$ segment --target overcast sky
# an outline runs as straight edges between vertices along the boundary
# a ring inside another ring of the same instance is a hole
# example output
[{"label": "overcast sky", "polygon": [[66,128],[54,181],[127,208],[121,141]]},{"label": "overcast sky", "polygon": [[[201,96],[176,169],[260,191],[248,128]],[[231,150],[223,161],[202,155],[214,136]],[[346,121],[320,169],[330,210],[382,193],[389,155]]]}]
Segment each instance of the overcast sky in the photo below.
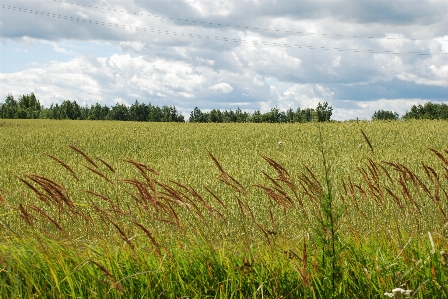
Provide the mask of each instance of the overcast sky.
[{"label": "overcast sky", "polygon": [[3,0],[0,9],[0,103],[11,93],[16,99],[19,95],[34,92],[44,106],[70,99],[84,105],[98,103],[112,107],[115,103],[133,104],[135,100],[160,106],[173,105],[187,116],[195,106],[206,112],[212,108],[265,112],[274,106],[281,109],[315,107],[318,102],[329,102],[334,109],[332,119],[370,119],[374,111],[381,109],[392,110],[402,115],[414,104],[428,102],[448,103],[448,1],[390,1],[330,0],[326,1],[270,0],[169,0],[153,1],[123,0],[105,1]]}]

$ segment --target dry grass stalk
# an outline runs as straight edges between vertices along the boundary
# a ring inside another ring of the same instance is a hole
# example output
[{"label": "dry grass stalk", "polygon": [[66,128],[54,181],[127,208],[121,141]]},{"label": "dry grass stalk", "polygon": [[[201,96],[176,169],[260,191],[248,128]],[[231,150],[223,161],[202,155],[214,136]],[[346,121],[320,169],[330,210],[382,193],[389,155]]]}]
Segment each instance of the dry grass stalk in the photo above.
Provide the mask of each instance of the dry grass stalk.
[{"label": "dry grass stalk", "polygon": [[231,176],[228,173],[224,172],[219,176],[219,180],[220,180],[230,187],[236,192],[242,194],[242,195],[246,195],[248,192],[246,188]]},{"label": "dry grass stalk", "polygon": [[[149,208],[148,203],[152,206],[157,210],[158,212],[160,203],[159,205],[158,197],[159,197],[158,193],[152,195],[147,185],[143,182],[142,182],[135,179],[131,180],[122,180],[120,181],[129,184],[133,186],[138,190],[138,194],[131,194],[127,192],[127,193],[131,195],[137,204],[142,207],[146,210]],[[152,192],[152,187],[151,190]]]},{"label": "dry grass stalk", "polygon": [[365,183],[367,184],[368,188],[368,192],[372,195],[373,199],[377,205],[381,206],[382,204],[382,200],[384,199],[384,195],[381,190],[379,186],[379,180],[374,177],[370,178],[368,173],[365,169],[358,167],[358,170],[361,174]]},{"label": "dry grass stalk", "polygon": [[[162,192],[163,195],[165,195],[164,200],[169,200],[174,203],[181,207],[185,207],[190,210],[191,206],[192,207],[198,211],[199,211],[199,207],[196,205],[194,201],[189,198],[186,194],[178,190],[177,190],[166,184],[158,182],[156,182],[157,185],[163,188],[166,192]],[[186,191],[189,192],[188,188],[185,186],[177,182],[173,181],[170,181],[180,187]]]},{"label": "dry grass stalk", "polygon": [[369,164],[367,166],[373,178],[375,178],[375,180],[379,180],[379,165],[373,161],[369,156],[367,159]]},{"label": "dry grass stalk", "polygon": [[[178,186],[180,187],[191,195],[201,204],[206,208],[210,215],[214,216],[218,215],[221,219],[225,220],[225,218],[223,214],[218,210],[209,204],[194,188],[185,186],[177,182],[176,182],[171,181],[174,183]],[[193,199],[189,201],[193,202]]]},{"label": "dry grass stalk", "polygon": [[284,177],[285,178],[290,178],[290,176],[288,172],[284,167],[274,160],[266,156],[262,156],[264,155],[260,156],[272,167],[276,170],[280,178]]},{"label": "dry grass stalk", "polygon": [[61,185],[55,181],[43,176],[38,175],[34,174],[26,174],[24,175],[37,183],[43,187],[48,184],[50,185],[61,192],[67,193],[67,191],[64,186]]},{"label": "dry grass stalk", "polygon": [[399,176],[401,177],[398,180],[398,181],[402,188],[402,193],[404,197],[408,198],[408,199],[416,208],[420,215],[422,215],[421,209],[420,208],[418,204],[411,195],[407,187],[403,176]]},{"label": "dry grass stalk", "polygon": [[443,155],[443,154],[432,148],[429,148],[429,150],[433,152],[440,160],[442,160],[445,165],[448,166],[448,159],[446,159]]},{"label": "dry grass stalk", "polygon": [[357,210],[367,219],[367,215],[364,212],[359,206],[355,193],[353,184],[350,177],[348,179],[349,184],[347,188],[345,181],[342,178],[342,185],[344,189],[346,195],[348,195],[350,199],[351,198],[354,205]]},{"label": "dry grass stalk", "polygon": [[0,192],[0,201],[3,205],[8,206],[9,206],[9,204],[2,194]]},{"label": "dry grass stalk", "polygon": [[428,166],[423,163],[422,164],[422,165],[424,169],[426,174],[431,181],[433,184],[434,182],[434,178],[437,182],[439,180],[438,175],[434,169],[429,166]]},{"label": "dry grass stalk", "polygon": [[115,173],[115,169],[108,163],[104,160],[98,157],[95,158],[97,159],[105,165],[111,172]]},{"label": "dry grass stalk", "polygon": [[[201,211],[201,210],[194,200],[184,193],[176,190],[167,185],[163,184],[160,183],[160,186],[165,189],[168,193],[168,197],[164,197],[165,200],[170,200],[169,196],[170,197],[172,197],[176,200],[173,202],[183,207],[187,207],[189,211],[191,206],[195,209],[194,210],[201,220],[205,220],[205,218]],[[175,184],[185,190],[185,192],[190,193],[191,192],[189,188],[179,183],[175,182]],[[188,201],[188,203],[186,202],[184,201]]]},{"label": "dry grass stalk", "polygon": [[276,203],[284,208],[294,208],[294,205],[292,200],[286,193],[281,190],[277,188],[272,188],[258,184],[253,185],[263,190],[269,198],[270,198],[276,202]]},{"label": "dry grass stalk", "polygon": [[390,196],[392,196],[393,199],[400,208],[401,209],[405,208],[404,207],[401,202],[401,201],[397,195],[392,192],[389,188],[385,188],[387,192]]},{"label": "dry grass stalk", "polygon": [[36,218],[26,210],[22,204],[21,205],[20,203],[18,208],[21,214],[20,213],[20,217],[24,219],[28,225],[33,226],[33,220]]},{"label": "dry grass stalk", "polygon": [[276,232],[270,231],[269,232],[264,229],[256,220],[254,215],[251,209],[247,206],[248,210],[249,213],[251,217],[254,224],[258,227],[265,237],[268,243],[271,244],[270,234],[276,234]]},{"label": "dry grass stalk", "polygon": [[144,231],[147,236],[151,241],[155,248],[157,254],[160,259],[161,256],[160,246],[159,244],[155,239],[149,230],[146,228],[141,224],[135,221],[132,222],[140,228],[140,229]]},{"label": "dry grass stalk", "polygon": [[[295,268],[301,277],[304,285],[308,285],[309,284],[311,279],[311,275],[307,273],[308,256],[307,251],[306,242],[307,241],[303,240],[302,254],[301,258],[299,258],[301,263],[301,267],[300,269],[296,267]],[[296,257],[297,255],[297,254],[293,252]]]},{"label": "dry grass stalk", "polygon": [[81,191],[92,195],[102,199],[110,203],[112,207],[116,207],[116,203],[114,201],[109,198],[105,196],[94,192],[89,190],[83,190]]},{"label": "dry grass stalk", "polygon": [[315,174],[305,165],[304,166],[305,168],[311,177],[313,179],[311,179],[308,177],[302,172],[302,177],[306,179],[307,178],[308,178],[307,181],[310,182],[310,186],[314,189],[316,193],[323,193],[323,188],[320,182],[317,178]]},{"label": "dry grass stalk", "polygon": [[79,179],[78,177],[71,167],[70,167],[65,163],[61,160],[57,158],[56,157],[46,153],[43,153],[47,156],[52,159],[56,161],[62,166],[69,171],[72,176],[78,181],[79,181]]},{"label": "dry grass stalk", "polygon": [[246,215],[243,208],[243,204],[242,201],[238,198],[240,197],[236,197],[237,199],[237,201],[240,213],[243,220],[246,220]]},{"label": "dry grass stalk", "polygon": [[130,247],[133,251],[135,248],[133,244],[132,244],[131,240],[126,234],[122,228],[116,223],[110,219],[107,215],[104,215],[104,216],[119,232],[122,237],[122,238]]},{"label": "dry grass stalk", "polygon": [[62,201],[71,209],[75,209],[74,203],[69,199],[67,190],[62,186],[56,182],[43,176],[30,174],[24,175],[36,183],[40,185],[48,194],[54,203],[58,206],[62,207]]},{"label": "dry grass stalk", "polygon": [[210,215],[214,216],[218,215],[221,219],[224,219],[224,217],[222,213],[207,203],[197,191],[192,188],[188,188],[188,190],[187,192],[191,195],[208,211]]},{"label": "dry grass stalk", "polygon": [[146,171],[148,171],[156,175],[160,175],[159,174],[157,171],[142,163],[137,162],[131,159],[126,159],[122,160],[133,165],[143,174],[146,175]]},{"label": "dry grass stalk", "polygon": [[45,195],[27,181],[23,179],[16,175],[14,176],[17,178],[26,185],[35,193],[36,193],[39,199],[49,206],[51,206],[51,199],[47,196]]},{"label": "dry grass stalk", "polygon": [[207,187],[205,185],[204,187],[212,196],[212,197],[216,199],[221,206],[225,209],[227,209],[227,207],[223,201],[213,192]]},{"label": "dry grass stalk", "polygon": [[318,180],[314,173],[306,166],[304,165],[305,169],[307,170],[308,174],[302,172],[300,176],[299,175],[300,184],[302,187],[304,191],[305,195],[306,195],[311,199],[313,203],[318,205],[323,195],[323,188],[321,184]]},{"label": "dry grass stalk", "polygon": [[221,173],[224,173],[225,172],[222,167],[218,161],[211,152],[207,149],[206,150],[207,152],[213,161],[214,163],[218,168]]},{"label": "dry grass stalk", "polygon": [[[149,202],[154,209],[159,213],[163,212],[170,216],[174,221],[163,219],[155,219],[173,224],[181,230],[180,220],[171,204],[174,203],[179,206],[180,205],[185,206],[185,202],[177,199],[181,197],[179,197],[176,192],[175,199],[174,201],[168,193],[166,197],[161,197],[158,193],[153,196],[149,191],[146,184],[137,180],[122,180],[120,181],[132,185],[137,188],[139,194],[132,194],[126,191],[125,192],[132,196],[136,203],[138,207],[142,207],[146,210],[148,210],[148,206],[147,203]],[[161,183],[156,182],[158,185],[167,187],[167,190],[173,191],[169,187]],[[163,199],[164,203],[159,200],[157,199]],[[155,186],[154,187],[154,191],[156,191]]]},{"label": "dry grass stalk", "polygon": [[96,168],[98,168],[98,165],[85,153],[80,149],[73,145],[68,145],[69,147],[75,151],[80,154],[91,164]]},{"label": "dry grass stalk", "polygon": [[222,167],[218,161],[213,155],[211,152],[206,149],[207,152],[213,161],[220,171],[220,173],[219,180],[223,182],[230,187],[235,191],[241,194],[246,195],[248,192],[246,188],[244,186],[231,176],[225,171],[224,171]]},{"label": "dry grass stalk", "polygon": [[388,179],[391,184],[395,183],[394,182],[391,176],[386,168],[380,164],[377,164],[382,170]]},{"label": "dry grass stalk", "polygon": [[272,210],[271,206],[269,209],[269,211],[270,219],[272,228],[275,230],[277,230],[277,225],[276,225],[274,216]]},{"label": "dry grass stalk", "polygon": [[35,206],[30,206],[28,207],[36,211],[51,222],[57,227],[57,229],[63,232],[67,235],[67,232],[61,227],[59,223],[52,218],[46,213],[41,209]]},{"label": "dry grass stalk", "polygon": [[111,184],[115,184],[103,174],[99,171],[92,168],[86,165],[82,165],[86,168],[99,176],[103,178],[108,182]]},{"label": "dry grass stalk", "polygon": [[[297,192],[298,188],[292,181],[292,179],[287,171],[278,163],[272,159],[268,158],[269,157],[262,156],[265,161],[276,170],[278,177],[275,179],[263,171],[261,171],[264,176],[272,183],[277,187],[271,188],[277,190],[277,192],[281,194],[292,206],[295,206],[294,200],[284,191],[284,189],[279,182],[284,183],[293,193],[295,198],[303,209],[303,201]],[[260,187],[260,185],[257,186]]]},{"label": "dry grass stalk", "polygon": [[354,184],[354,188],[355,186],[356,188],[359,192],[361,196],[364,199],[362,200],[367,200],[368,198],[366,193],[362,187],[360,185]]},{"label": "dry grass stalk", "polygon": [[[270,166],[274,168],[277,173],[277,180],[283,183],[293,192],[295,197],[299,202],[300,206],[303,207],[303,203],[297,192],[298,188],[296,184],[294,184],[291,177],[288,172],[284,167],[274,160],[265,156],[261,156]],[[276,181],[264,172],[262,171],[263,174],[281,189],[284,189],[274,182]]]},{"label": "dry grass stalk", "polygon": [[361,128],[360,130],[364,138],[372,152],[373,154],[374,152],[374,150],[372,146],[370,141],[367,136]]},{"label": "dry grass stalk", "polygon": [[130,159],[126,159],[122,161],[124,161],[131,164],[136,167],[144,178],[145,178],[146,182],[153,192],[156,192],[156,188],[153,181],[146,173],[147,171],[152,173],[156,175],[158,175],[158,172],[153,169],[142,163],[140,163]]},{"label": "dry grass stalk", "polygon": [[264,178],[266,178],[272,183],[279,188],[281,188],[281,185],[276,181],[278,180],[276,180],[265,172],[263,171],[260,172],[266,177]]},{"label": "dry grass stalk", "polygon": [[166,202],[166,206],[165,207],[169,208],[165,210],[169,216],[170,216],[174,219],[174,223],[175,223],[177,228],[182,231],[183,230],[181,224],[180,225],[180,220],[177,214],[174,209],[169,202]]},{"label": "dry grass stalk", "polygon": [[116,287],[122,292],[124,292],[124,289],[121,283],[119,281],[118,284],[113,276],[105,267],[98,263],[92,260],[89,261],[92,263],[99,268],[98,269],[105,274],[108,279],[107,282],[110,284],[111,288],[115,288]]}]

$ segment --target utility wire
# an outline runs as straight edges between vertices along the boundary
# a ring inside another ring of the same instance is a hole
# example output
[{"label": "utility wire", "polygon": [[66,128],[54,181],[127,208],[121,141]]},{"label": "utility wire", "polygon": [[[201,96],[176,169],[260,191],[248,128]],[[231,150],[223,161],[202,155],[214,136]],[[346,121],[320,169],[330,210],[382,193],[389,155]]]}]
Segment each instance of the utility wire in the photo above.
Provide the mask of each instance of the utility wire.
[{"label": "utility wire", "polygon": [[423,41],[426,39],[421,39],[401,37],[384,37],[364,36],[354,35],[332,34],[323,33],[309,32],[286,30],[274,29],[235,25],[201,21],[167,17],[146,13],[140,13],[114,9],[89,5],[75,3],[73,2],[58,0],[53,1],[81,7],[92,8],[109,11],[124,13],[135,16],[145,16],[157,18],[188,22],[196,24],[201,24],[218,26],[227,27],[232,27],[240,29],[245,29],[262,31],[279,32],[287,33],[290,35],[294,34],[322,36],[344,38],[350,38],[373,39],[403,40],[419,41]]},{"label": "utility wire", "polygon": [[[270,46],[288,48],[306,48],[312,50],[319,50],[327,51],[331,50],[340,52],[344,52],[380,54],[390,54],[394,55],[411,54],[423,56],[427,56],[431,53],[427,53],[415,51],[406,52],[386,51],[378,51],[369,49],[365,50],[353,48],[348,49],[338,48],[317,47],[308,45],[303,46],[296,44],[292,45],[285,43],[271,43],[253,40],[249,40],[232,38],[230,39],[225,37],[223,38],[215,36],[215,37],[204,35],[164,30],[150,27],[151,28],[140,27],[129,25],[88,19],[77,17],[71,17],[64,15],[34,10],[7,5],[3,4],[1,8],[20,12],[32,14],[39,16],[46,16],[66,20],[80,22],[88,24],[99,25],[118,28],[155,33],[185,37],[203,39],[226,42],[233,42],[235,43],[239,41],[242,43],[247,44],[251,43],[255,45]],[[438,54],[448,54],[445,52],[441,52]]]}]

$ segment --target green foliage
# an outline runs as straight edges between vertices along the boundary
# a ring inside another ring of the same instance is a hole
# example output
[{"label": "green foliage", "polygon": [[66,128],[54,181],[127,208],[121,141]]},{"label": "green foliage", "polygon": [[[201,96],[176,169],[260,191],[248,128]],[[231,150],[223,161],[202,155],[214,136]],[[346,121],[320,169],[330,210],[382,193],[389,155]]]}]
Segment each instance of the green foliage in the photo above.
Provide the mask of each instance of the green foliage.
[{"label": "green foliage", "polygon": [[393,111],[389,111],[381,109],[382,110],[375,111],[373,115],[372,116],[372,120],[398,120],[399,114]]},{"label": "green foliage", "polygon": [[325,102],[322,104],[319,102],[316,108],[315,113],[315,117],[314,117],[317,122],[321,122],[330,121],[331,116],[332,114],[332,110],[333,110],[331,106],[329,106],[327,102]]},{"label": "green foliage", "polygon": [[336,286],[341,284],[343,275],[341,265],[339,261],[342,254],[339,232],[339,223],[341,219],[343,207],[341,203],[337,204],[333,193],[332,182],[330,171],[330,166],[326,156],[326,150],[322,134],[321,127],[319,127],[319,150],[322,156],[322,162],[324,173],[322,191],[320,195],[320,210],[316,218],[318,222],[314,229],[318,246],[322,249],[322,266],[324,275],[320,278],[320,285],[326,289],[331,290],[330,296],[336,299],[338,291]]},{"label": "green foliage", "polygon": [[437,119],[444,120],[448,119],[448,105],[444,103],[440,104],[428,102],[423,105],[419,104],[417,106],[413,105],[410,111],[406,112],[406,114],[402,117],[407,120],[410,119]]},{"label": "green foliage", "polygon": [[330,120],[332,113],[332,107],[326,102],[322,104],[318,103],[316,109],[308,108],[302,110],[298,108],[295,113],[291,108],[286,111],[287,112],[281,111],[277,108],[273,108],[268,112],[262,113],[258,110],[251,114],[247,112],[243,112],[239,107],[236,111],[228,110],[222,111],[218,109],[214,109],[209,112],[202,112],[197,106],[190,114],[189,122],[196,123],[245,123],[249,122],[254,123],[291,123],[298,122],[302,123],[309,122],[325,122]]},{"label": "green foliage", "polygon": [[17,102],[12,95],[8,94],[4,104],[0,104],[0,118],[19,119],[34,119],[39,118],[39,115],[42,109],[40,102],[35,97],[34,92],[29,95],[22,95]]},{"label": "green foliage", "polygon": [[[50,108],[44,109],[32,93],[30,96],[23,96],[19,102],[15,101],[12,95],[9,94],[4,104],[0,104],[0,118],[8,119],[15,118],[27,118],[56,119],[85,120],[111,120],[149,122],[185,122],[184,117],[177,110],[174,106],[154,106],[150,104],[140,103],[136,100],[134,104],[129,107],[123,104],[118,103],[110,108],[106,106],[102,106],[98,103],[94,104],[96,105],[80,107],[76,101],[65,100],[60,104],[51,104]],[[290,108],[285,112],[281,111],[277,108],[273,108],[268,112],[263,114],[259,111],[255,111],[253,115],[238,108],[235,111],[229,110],[222,111],[218,109],[214,109],[209,112],[203,112],[197,107],[190,113],[189,122],[196,123],[245,123],[249,122],[258,123],[268,123],[321,122],[330,121],[332,113],[332,107],[326,102],[322,104],[318,103],[316,109],[310,108],[303,109],[298,108],[295,112]]]}]

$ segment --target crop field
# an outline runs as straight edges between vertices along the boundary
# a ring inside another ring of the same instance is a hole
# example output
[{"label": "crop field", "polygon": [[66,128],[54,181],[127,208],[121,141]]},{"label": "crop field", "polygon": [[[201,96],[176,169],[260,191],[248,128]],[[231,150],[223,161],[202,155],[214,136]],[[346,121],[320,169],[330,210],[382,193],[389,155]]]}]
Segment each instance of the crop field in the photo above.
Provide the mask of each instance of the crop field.
[{"label": "crop field", "polygon": [[149,123],[92,121],[0,120],[0,297],[9,298],[389,298],[448,298],[448,123],[443,121],[342,122],[291,124],[252,124]]}]

